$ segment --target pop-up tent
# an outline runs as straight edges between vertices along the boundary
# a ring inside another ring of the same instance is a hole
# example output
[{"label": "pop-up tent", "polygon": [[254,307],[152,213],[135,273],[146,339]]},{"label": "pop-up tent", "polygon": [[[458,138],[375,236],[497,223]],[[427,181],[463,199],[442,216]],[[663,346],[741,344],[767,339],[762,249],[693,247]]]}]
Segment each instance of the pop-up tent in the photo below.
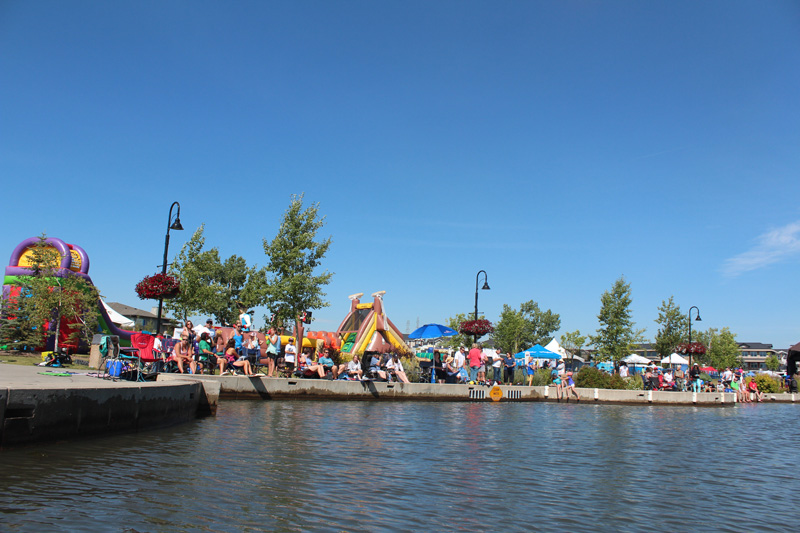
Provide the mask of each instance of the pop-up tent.
[{"label": "pop-up tent", "polygon": [[537,344],[532,347],[519,353],[515,354],[515,358],[519,359],[523,359],[527,357],[535,359],[548,359],[552,360],[561,358],[560,355],[545,348],[538,344]]},{"label": "pop-up tent", "polygon": [[651,361],[644,357],[637,354],[631,354],[621,360],[627,363],[635,365],[650,365]]}]

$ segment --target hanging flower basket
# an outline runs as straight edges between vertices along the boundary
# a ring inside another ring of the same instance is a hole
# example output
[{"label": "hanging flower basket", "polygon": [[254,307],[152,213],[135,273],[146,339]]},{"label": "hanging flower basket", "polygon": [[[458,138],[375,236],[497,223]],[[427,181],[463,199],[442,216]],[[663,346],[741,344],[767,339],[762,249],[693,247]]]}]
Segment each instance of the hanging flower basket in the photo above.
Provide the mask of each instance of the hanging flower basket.
[{"label": "hanging flower basket", "polygon": [[480,337],[494,331],[494,327],[492,326],[491,322],[485,319],[481,319],[477,320],[473,320],[462,322],[459,327],[459,333],[466,335],[473,335],[477,337]]},{"label": "hanging flower basket", "polygon": [[678,353],[684,355],[690,355],[706,354],[706,346],[701,343],[697,342],[691,343],[686,343],[678,345],[677,350]]},{"label": "hanging flower basket", "polygon": [[152,276],[147,276],[136,285],[135,289],[138,296],[141,300],[152,299],[168,299],[173,298],[180,294],[180,283],[178,279],[169,275],[159,273]]}]

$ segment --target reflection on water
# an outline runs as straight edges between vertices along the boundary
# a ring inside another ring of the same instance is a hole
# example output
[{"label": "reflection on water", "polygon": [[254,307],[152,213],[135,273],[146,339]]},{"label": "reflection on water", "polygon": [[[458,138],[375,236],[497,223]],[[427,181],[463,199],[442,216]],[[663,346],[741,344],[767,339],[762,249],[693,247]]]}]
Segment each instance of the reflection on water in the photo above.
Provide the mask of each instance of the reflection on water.
[{"label": "reflection on water", "polygon": [[129,436],[3,451],[0,456],[0,531],[65,531],[182,531],[299,530],[354,531],[440,529],[453,530],[646,530],[795,531],[797,505],[786,501],[800,492],[796,467],[786,465],[800,443],[796,405],[759,405],[720,409],[684,407],[645,407],[524,403],[254,402],[222,402],[217,416],[168,430]]}]

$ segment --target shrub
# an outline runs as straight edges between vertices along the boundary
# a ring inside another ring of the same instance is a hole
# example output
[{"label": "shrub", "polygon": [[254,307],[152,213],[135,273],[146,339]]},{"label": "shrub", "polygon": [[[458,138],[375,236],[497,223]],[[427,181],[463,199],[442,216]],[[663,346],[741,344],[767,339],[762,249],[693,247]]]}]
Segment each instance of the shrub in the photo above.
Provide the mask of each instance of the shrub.
[{"label": "shrub", "polygon": [[544,386],[552,383],[551,370],[547,369],[537,369],[533,377],[532,386]]},{"label": "shrub", "polygon": [[586,388],[609,388],[609,383],[610,377],[595,367],[583,366],[577,374],[575,380],[577,387]]},{"label": "shrub", "polygon": [[627,388],[625,379],[617,374],[613,374],[608,377],[608,388],[613,389],[624,390]]},{"label": "shrub", "polygon": [[624,378],[625,386],[626,390],[643,390],[643,381],[639,375],[635,375]]},{"label": "shrub", "polygon": [[776,393],[780,392],[780,384],[774,378],[769,375],[765,374],[757,374],[754,378],[758,387],[759,391],[766,393]]}]

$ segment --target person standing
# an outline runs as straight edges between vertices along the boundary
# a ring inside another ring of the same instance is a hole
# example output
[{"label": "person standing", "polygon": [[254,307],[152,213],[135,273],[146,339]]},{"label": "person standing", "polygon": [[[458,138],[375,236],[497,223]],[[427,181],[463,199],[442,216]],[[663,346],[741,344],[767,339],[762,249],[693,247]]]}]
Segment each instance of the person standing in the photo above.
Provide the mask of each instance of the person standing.
[{"label": "person standing", "polygon": [[691,384],[693,392],[701,392],[700,389],[701,385],[700,380],[700,376],[701,372],[700,372],[698,364],[695,363],[689,371],[689,377]]},{"label": "person standing", "polygon": [[513,355],[509,351],[503,360],[505,377],[504,381],[509,384],[513,384],[516,364],[516,361]]},{"label": "person standing", "polygon": [[455,352],[454,359],[454,365],[458,374],[459,380],[466,382],[470,379],[465,367],[467,354],[464,346],[460,346],[459,350]]},{"label": "person standing", "polygon": [[536,371],[536,365],[534,359],[530,354],[525,354],[525,365],[526,373],[528,377],[528,386],[532,386],[532,382]]},{"label": "person standing", "polygon": [[468,354],[468,358],[470,370],[469,371],[469,376],[470,382],[474,383],[477,382],[478,374],[481,364],[481,360],[482,352],[479,348],[477,343],[473,343],[473,344]]},{"label": "person standing", "polygon": [[244,332],[249,332],[252,326],[252,320],[250,314],[246,312],[246,308],[240,306],[239,324]]},{"label": "person standing", "polygon": [[492,362],[493,374],[493,380],[498,383],[502,383],[503,358],[501,353],[498,351],[496,351]]}]

